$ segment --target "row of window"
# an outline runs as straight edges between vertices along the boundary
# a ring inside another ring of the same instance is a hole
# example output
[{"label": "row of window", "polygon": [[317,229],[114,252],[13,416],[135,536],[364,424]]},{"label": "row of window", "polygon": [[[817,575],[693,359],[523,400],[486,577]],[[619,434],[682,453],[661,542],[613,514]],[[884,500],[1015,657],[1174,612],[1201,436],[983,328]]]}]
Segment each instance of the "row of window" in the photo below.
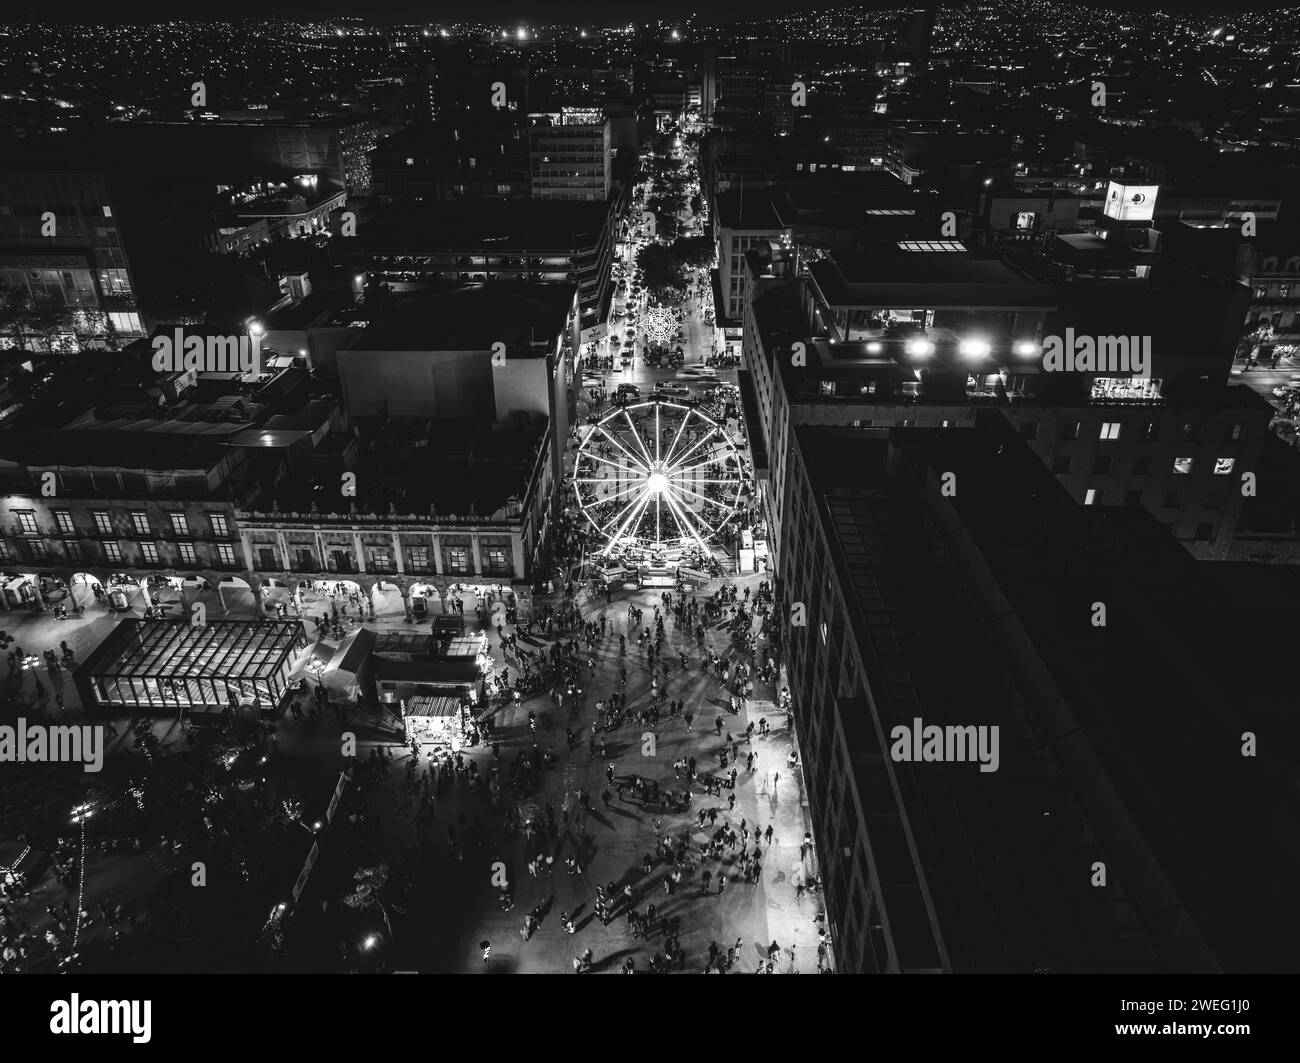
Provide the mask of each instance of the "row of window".
[{"label": "row of window", "polygon": [[[0,539],[0,562],[23,560],[33,562],[58,561],[45,542],[39,539],[23,540],[24,558],[16,558],[9,544]],[[194,543],[176,543],[178,561],[181,566],[194,567],[200,563]],[[119,542],[106,541],[99,544],[104,556],[104,561],[112,563],[128,563]],[[163,563],[157,544],[148,542],[138,543],[141,564],[154,565]],[[85,560],[83,546],[76,540],[63,540],[62,545],[64,560],[70,563],[78,563]],[[217,549],[219,565],[232,568],[239,563],[236,547],[229,544],[218,544]]]},{"label": "row of window", "polygon": [[[1101,422],[1098,438],[1104,441],[1113,441],[1120,439],[1123,422]],[[1062,422],[1059,427],[1058,438],[1062,440],[1076,440],[1080,438],[1082,422]],[[1202,425],[1194,423],[1185,423],[1182,427],[1180,439],[1186,442],[1199,442],[1202,434]],[[1160,434],[1160,422],[1146,422],[1141,428],[1143,441],[1158,441]],[[1022,437],[1031,440],[1038,438],[1039,421],[1024,421],[1020,427]],[[1239,441],[1243,427],[1239,423],[1228,426],[1224,434],[1223,442]]]},{"label": "row of window", "polygon": [[[485,547],[482,551],[485,573],[507,575],[512,570],[506,547]],[[466,547],[446,547],[444,556],[445,568],[450,573],[467,574],[472,573],[470,548]],[[384,548],[366,548],[367,568],[374,571],[395,571],[393,550]],[[277,550],[272,545],[259,544],[256,548],[259,571],[278,571],[282,564]],[[314,551],[309,547],[291,547],[291,562],[296,571],[316,571],[317,563]],[[412,572],[430,572],[429,547],[407,547],[407,569]],[[335,568],[352,565],[352,552],[345,548],[329,549]]]},{"label": "row of window", "polygon": [[[1194,458],[1189,456],[1180,456],[1173,459],[1171,472],[1180,475],[1190,475],[1195,464]],[[1214,464],[1214,475],[1231,475],[1235,467],[1235,457],[1216,457]],[[1093,459],[1092,475],[1109,475],[1113,468],[1113,459],[1107,455]],[[1061,455],[1054,458],[1052,469],[1053,473],[1062,475],[1071,473],[1072,459],[1070,455]],[[1137,476],[1151,475],[1151,457],[1140,456],[1134,459],[1132,473]]]},{"label": "row of window", "polygon": [[[1180,490],[1169,490],[1164,493],[1161,507],[1167,509],[1181,509],[1184,501],[1184,492]],[[1103,488],[1087,488],[1084,495],[1084,505],[1101,505],[1107,497]],[[1127,506],[1138,506],[1143,505],[1144,492],[1141,488],[1124,491],[1123,504]],[[1210,510],[1222,508],[1223,503],[1223,494],[1213,491],[1206,496],[1205,508]]]},{"label": "row of window", "polygon": [[[96,510],[91,513],[97,533],[108,536],[117,534],[108,510]],[[136,534],[147,536],[155,534],[146,511],[130,511],[132,529]],[[213,536],[219,538],[230,538],[229,522],[225,514],[209,513],[207,517]],[[54,515],[59,533],[66,535],[78,534],[70,510],[55,510]],[[19,522],[22,533],[37,535],[41,534],[34,511],[17,511]],[[179,536],[186,536],[192,533],[187,515],[183,513],[168,513],[173,533]]]}]

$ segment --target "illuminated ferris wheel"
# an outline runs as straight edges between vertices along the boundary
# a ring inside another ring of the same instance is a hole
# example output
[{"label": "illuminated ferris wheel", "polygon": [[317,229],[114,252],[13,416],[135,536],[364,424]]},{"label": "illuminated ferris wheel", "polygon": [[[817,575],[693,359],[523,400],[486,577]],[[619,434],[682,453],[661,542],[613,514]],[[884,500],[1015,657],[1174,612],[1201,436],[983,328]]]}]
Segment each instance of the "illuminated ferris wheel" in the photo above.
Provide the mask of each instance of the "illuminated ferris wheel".
[{"label": "illuminated ferris wheel", "polygon": [[695,407],[668,401],[649,401],[612,409],[591,428],[579,448],[574,480],[579,507],[604,541],[602,556],[627,547],[676,553],[694,547],[707,552],[710,543],[737,512],[746,486],[740,455],[721,424]]}]

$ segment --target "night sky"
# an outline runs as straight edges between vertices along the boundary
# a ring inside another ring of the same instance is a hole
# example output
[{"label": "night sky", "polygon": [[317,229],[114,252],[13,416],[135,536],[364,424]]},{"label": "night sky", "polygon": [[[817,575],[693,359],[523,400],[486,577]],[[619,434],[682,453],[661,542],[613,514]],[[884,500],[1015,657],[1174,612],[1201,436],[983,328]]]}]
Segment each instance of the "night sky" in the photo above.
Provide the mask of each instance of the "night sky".
[{"label": "night sky", "polygon": [[[871,0],[858,4],[810,3],[792,4],[791,0],[746,0],[745,4],[662,0],[651,7],[626,0],[546,0],[542,4],[514,0],[478,0],[472,5],[404,0],[317,0],[306,4],[300,0],[229,0],[204,8],[187,5],[180,7],[170,0],[123,0],[109,4],[72,0],[54,7],[36,0],[15,0],[7,7],[4,22],[32,17],[40,21],[153,21],[221,19],[239,17],[287,17],[315,20],[337,17],[365,17],[371,20],[414,21],[454,21],[468,17],[489,21],[551,22],[569,20],[611,25],[629,18],[670,20],[694,13],[713,22],[789,14],[794,6],[810,10],[849,6],[886,9],[910,5],[891,0]],[[1136,10],[1166,9],[1227,12],[1276,8],[1286,5],[1266,0],[1239,0],[1229,3],[1207,0],[1119,0],[1092,5],[1105,8]]]}]

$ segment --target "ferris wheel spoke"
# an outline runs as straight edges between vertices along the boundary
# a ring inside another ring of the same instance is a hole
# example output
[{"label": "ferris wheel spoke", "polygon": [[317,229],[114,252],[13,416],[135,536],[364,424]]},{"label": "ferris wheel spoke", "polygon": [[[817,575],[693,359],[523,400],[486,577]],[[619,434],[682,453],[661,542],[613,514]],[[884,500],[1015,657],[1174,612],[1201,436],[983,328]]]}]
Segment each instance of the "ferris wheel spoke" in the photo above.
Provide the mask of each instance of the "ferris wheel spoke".
[{"label": "ferris wheel spoke", "polygon": [[669,446],[667,453],[663,460],[666,465],[673,463],[673,454],[678,442],[685,431],[687,418],[683,418],[672,441]]},{"label": "ferris wheel spoke", "polygon": [[624,535],[629,527],[635,527],[645,509],[649,506],[650,492],[646,491],[639,501],[628,508],[628,515],[616,533],[612,536],[603,553],[607,555]]},{"label": "ferris wheel spoke", "polygon": [[647,469],[654,465],[644,441],[626,409],[624,409],[623,414],[634,437],[637,443],[641,448]]},{"label": "ferris wheel spoke", "polygon": [[679,508],[678,504],[673,498],[670,492],[665,495],[677,521],[680,528],[686,529],[704,551],[708,549],[704,539],[700,534],[695,524],[687,514],[684,508]]},{"label": "ferris wheel spoke", "polygon": [[668,455],[665,459],[666,463],[674,460],[673,451],[677,441],[685,433],[688,424],[692,415],[696,413],[695,409],[688,408],[683,418],[674,441],[673,446],[670,446]]},{"label": "ferris wheel spoke", "polygon": [[688,457],[702,446],[709,441],[716,429],[712,429],[693,444],[681,455],[676,459],[678,464],[684,462]]},{"label": "ferris wheel spoke", "polygon": [[626,486],[608,497],[602,498],[592,498],[592,505],[599,505],[613,503],[627,497],[644,488],[644,482],[636,482]]},{"label": "ferris wheel spoke", "polygon": [[644,463],[640,457],[623,444],[624,443],[613,434],[602,424],[598,426],[608,439],[624,454],[632,461],[636,468],[648,474],[649,470],[649,465]]},{"label": "ferris wheel spoke", "polygon": [[703,462],[688,466],[675,466],[673,472],[678,475],[683,474],[701,469],[706,469],[711,465],[718,464],[718,459],[712,458]]},{"label": "ferris wheel spoke", "polygon": [[625,517],[628,512],[636,506],[636,498],[630,499],[612,500],[608,503],[614,506],[615,511],[609,520],[599,526],[599,532],[604,533]]},{"label": "ferris wheel spoke", "polygon": [[627,467],[624,463],[618,462],[611,458],[606,457],[602,455],[589,454],[588,457],[595,461],[600,461],[621,471],[625,471]]},{"label": "ferris wheel spoke", "polygon": [[707,496],[680,485],[674,485],[675,489],[685,494],[690,494],[701,500],[706,504],[710,504],[722,509],[732,509],[731,504],[708,498]]}]

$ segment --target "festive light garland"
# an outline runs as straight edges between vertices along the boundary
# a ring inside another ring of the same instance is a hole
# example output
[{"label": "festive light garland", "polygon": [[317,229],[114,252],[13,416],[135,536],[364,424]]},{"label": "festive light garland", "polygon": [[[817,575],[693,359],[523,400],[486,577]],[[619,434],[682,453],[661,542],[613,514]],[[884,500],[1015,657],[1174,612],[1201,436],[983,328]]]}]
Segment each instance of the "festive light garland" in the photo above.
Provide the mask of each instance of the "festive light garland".
[{"label": "festive light garland", "polygon": [[0,867],[0,874],[10,873],[16,870],[31,851],[31,847],[29,844],[19,855],[11,865],[4,867]]},{"label": "festive light garland", "polygon": [[80,873],[78,893],[76,919],[72,947],[73,954],[75,954],[78,942],[82,918],[84,891],[86,872],[86,821],[89,817],[89,812],[85,811],[79,816],[80,826]]}]

